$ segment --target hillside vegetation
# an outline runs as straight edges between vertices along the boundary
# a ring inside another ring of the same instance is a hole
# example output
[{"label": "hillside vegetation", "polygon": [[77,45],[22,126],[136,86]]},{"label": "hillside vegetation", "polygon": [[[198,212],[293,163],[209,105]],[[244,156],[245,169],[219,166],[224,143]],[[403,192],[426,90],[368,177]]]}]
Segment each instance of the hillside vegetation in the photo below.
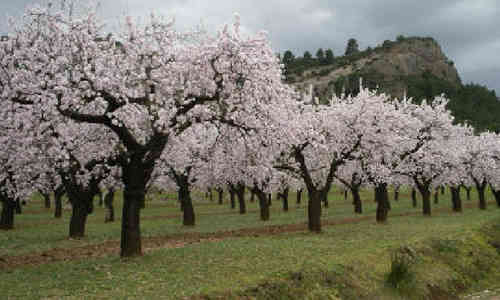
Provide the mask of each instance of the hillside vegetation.
[{"label": "hillside vegetation", "polygon": [[295,57],[288,51],[282,56],[285,69],[286,80],[301,90],[306,90],[309,85],[314,85],[314,93],[323,103],[334,94],[356,94],[359,90],[359,79],[363,78],[363,85],[391,95],[396,98],[400,98],[406,95],[420,101],[444,94],[450,99],[449,108],[453,113],[457,122],[462,123],[466,122],[475,127],[478,131],[490,130],[500,132],[500,103],[494,91],[478,84],[463,84],[453,62],[443,52],[437,41],[429,37],[407,37],[399,36],[396,41],[385,40],[381,45],[374,48],[369,47],[363,51],[353,50],[347,50],[345,55],[326,59],[323,55],[323,49],[318,50],[316,57],[311,57],[308,51],[303,57]]}]

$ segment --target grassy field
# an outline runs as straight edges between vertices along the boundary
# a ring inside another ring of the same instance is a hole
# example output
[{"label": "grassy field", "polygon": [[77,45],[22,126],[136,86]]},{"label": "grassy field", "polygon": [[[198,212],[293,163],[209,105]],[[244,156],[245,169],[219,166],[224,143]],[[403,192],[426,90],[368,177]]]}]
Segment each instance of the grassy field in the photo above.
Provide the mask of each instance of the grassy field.
[{"label": "grassy field", "polygon": [[[384,281],[390,269],[391,253],[402,246],[412,247],[419,258],[414,267],[415,277],[412,292],[416,298],[438,293],[442,287],[463,292],[495,287],[500,275],[492,266],[496,266],[500,260],[493,247],[485,246],[500,228],[500,210],[493,204],[491,196],[488,192],[489,207],[485,212],[478,209],[475,193],[471,201],[463,200],[467,206],[462,214],[451,213],[450,194],[440,195],[440,203],[433,206],[433,217],[421,217],[421,208],[412,208],[407,190],[403,191],[398,202],[393,201],[388,223],[382,226],[375,223],[375,207],[372,190],[362,193],[364,215],[354,216],[351,200],[345,201],[338,192],[329,194],[330,207],[323,210],[324,233],[312,234],[305,230],[306,212],[305,205],[297,207],[292,193],[289,212],[282,212],[280,202],[273,201],[270,222],[260,222],[257,203],[248,203],[248,214],[239,216],[237,209],[231,210],[227,201],[222,206],[203,200],[201,195],[195,195],[196,226],[188,228],[182,226],[180,210],[174,200],[165,201],[156,199],[148,201],[142,213],[141,227],[144,240],[145,256],[123,261],[119,257],[120,222],[104,224],[104,208],[97,207],[88,220],[86,239],[69,240],[67,236],[70,211],[64,211],[62,220],[52,218],[52,210],[43,209],[41,200],[35,197],[15,219],[15,230],[0,232],[0,298],[13,299],[126,299],[180,299],[184,298],[263,299],[321,299],[330,298],[403,299],[409,297],[405,288],[388,288]],[[462,268],[477,268],[469,275],[462,275]],[[116,199],[116,215],[121,215],[120,199]],[[487,235],[483,234],[484,228],[490,228]]]}]

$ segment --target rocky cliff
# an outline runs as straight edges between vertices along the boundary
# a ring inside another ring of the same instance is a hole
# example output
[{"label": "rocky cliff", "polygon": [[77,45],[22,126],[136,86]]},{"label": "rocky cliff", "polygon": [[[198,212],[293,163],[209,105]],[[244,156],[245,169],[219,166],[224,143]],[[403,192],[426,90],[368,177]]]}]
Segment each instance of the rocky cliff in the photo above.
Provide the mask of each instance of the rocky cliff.
[{"label": "rocky cliff", "polygon": [[356,89],[360,78],[363,78],[364,85],[372,88],[376,88],[395,97],[401,97],[408,88],[408,81],[412,78],[432,75],[444,80],[457,87],[462,84],[453,62],[446,57],[440,46],[434,39],[417,37],[407,38],[400,37],[397,41],[387,41],[373,49],[369,48],[366,50],[350,56],[337,57],[333,65],[320,66],[305,70],[302,74],[293,74],[292,83],[301,90],[312,84],[316,95],[322,98],[328,97],[333,93],[344,91],[349,93]]}]

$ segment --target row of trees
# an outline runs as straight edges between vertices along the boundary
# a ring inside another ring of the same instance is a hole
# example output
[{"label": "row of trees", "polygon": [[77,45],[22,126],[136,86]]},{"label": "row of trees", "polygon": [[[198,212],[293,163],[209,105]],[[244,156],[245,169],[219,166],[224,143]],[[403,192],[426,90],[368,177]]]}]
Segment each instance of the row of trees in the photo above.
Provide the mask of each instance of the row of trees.
[{"label": "row of trees", "polygon": [[[333,65],[335,62],[335,58],[333,50],[329,48],[324,50],[323,48],[319,48],[316,52],[314,58],[310,51],[305,51],[302,57],[296,55],[290,50],[286,50],[281,57],[281,61],[284,65],[285,69],[290,73],[296,73],[302,69],[307,68],[318,66],[327,65]],[[344,56],[350,56],[359,53],[359,46],[357,40],[353,38],[348,40]]]},{"label": "row of trees", "polygon": [[[305,51],[302,57],[296,57],[291,50],[287,50],[283,53],[282,62],[287,68],[292,68],[296,67],[296,65],[301,63],[310,65],[314,64],[321,65],[326,65],[333,64],[335,60],[334,54],[333,50],[329,48],[325,50],[323,48],[319,48],[315,54],[315,59],[309,51]],[[349,56],[355,54],[359,52],[359,46],[357,40],[352,38],[348,40],[344,56]]]},{"label": "row of trees", "polygon": [[407,99],[396,101],[364,89],[356,97],[332,98],[328,105],[315,105],[310,94],[301,96],[282,81],[280,64],[263,33],[247,39],[240,35],[238,17],[215,36],[200,32],[177,32],[171,23],[152,15],[144,25],[136,25],[131,18],[127,18],[120,33],[115,36],[104,34],[95,7],[86,7],[85,2],[61,2],[59,7],[40,7],[28,10],[9,38],[0,43],[0,84],[2,124],[0,153],[3,164],[0,177],[3,211],[10,212],[11,204],[37,190],[47,193],[64,189],[72,206],[70,236],[83,236],[86,218],[93,208],[93,198],[103,189],[122,189],[124,196],[122,216],[121,256],[141,255],[140,211],[145,205],[145,194],[153,187],[176,187],[184,212],[184,225],[195,225],[195,216],[190,194],[194,187],[204,189],[229,185],[245,208],[241,196],[245,186],[250,188],[259,200],[262,220],[269,219],[268,194],[274,191],[284,194],[290,188],[307,190],[308,196],[308,222],[310,231],[321,232],[321,206],[333,184],[339,182],[354,190],[361,185],[375,187],[377,204],[377,220],[385,223],[389,206],[387,191],[389,185],[411,184],[417,187],[423,198],[424,214],[430,215],[430,188],[440,185],[476,184],[480,188],[486,182],[498,189],[498,136],[489,133],[476,137],[468,126],[455,125],[443,98],[418,105]]}]

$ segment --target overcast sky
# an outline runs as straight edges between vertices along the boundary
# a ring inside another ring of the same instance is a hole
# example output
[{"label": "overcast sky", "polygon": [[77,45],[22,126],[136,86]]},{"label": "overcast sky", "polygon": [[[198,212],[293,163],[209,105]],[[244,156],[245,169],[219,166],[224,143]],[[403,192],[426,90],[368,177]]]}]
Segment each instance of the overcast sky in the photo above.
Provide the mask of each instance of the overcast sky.
[{"label": "overcast sky", "polygon": [[[454,62],[464,83],[473,82],[483,84],[496,91],[500,96],[500,0],[305,0],[299,1],[281,0],[100,0],[103,16],[112,22],[125,15],[144,16],[152,12],[170,17],[175,17],[177,25],[181,27],[193,27],[201,22],[209,29],[217,29],[226,23],[230,23],[234,12],[239,12],[245,32],[268,31],[274,49],[280,52],[289,49],[301,56],[306,49],[314,55],[318,48],[332,48],[336,55],[343,54],[347,40],[352,37],[357,39],[362,50],[369,46],[373,47],[387,39],[394,40],[397,35],[402,34],[406,36],[432,36],[439,42],[446,55]],[[0,0],[0,33],[8,32],[7,23],[4,16],[19,16],[32,0]]]}]

